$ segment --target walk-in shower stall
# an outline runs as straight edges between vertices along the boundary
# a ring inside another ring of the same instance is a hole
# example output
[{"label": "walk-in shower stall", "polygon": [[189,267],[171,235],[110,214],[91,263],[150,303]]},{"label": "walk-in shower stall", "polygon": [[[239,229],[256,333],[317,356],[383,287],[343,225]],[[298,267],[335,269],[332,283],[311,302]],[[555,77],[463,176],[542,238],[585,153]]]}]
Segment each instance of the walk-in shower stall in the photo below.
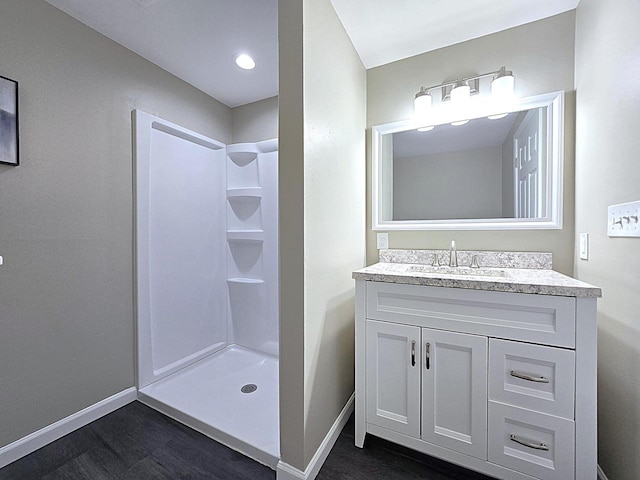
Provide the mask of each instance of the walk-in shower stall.
[{"label": "walk-in shower stall", "polygon": [[278,381],[278,333],[277,140],[226,145],[137,110],[134,114],[136,201],[136,248],[138,395],[142,402],[275,469],[279,456]]}]

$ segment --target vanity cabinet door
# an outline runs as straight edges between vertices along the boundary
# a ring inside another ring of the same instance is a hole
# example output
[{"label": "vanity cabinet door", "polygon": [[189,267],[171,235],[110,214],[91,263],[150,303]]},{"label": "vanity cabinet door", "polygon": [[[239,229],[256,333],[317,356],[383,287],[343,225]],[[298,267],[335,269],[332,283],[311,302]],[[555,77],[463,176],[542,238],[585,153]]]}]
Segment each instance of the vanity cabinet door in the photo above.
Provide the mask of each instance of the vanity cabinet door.
[{"label": "vanity cabinet door", "polygon": [[418,438],[420,437],[420,331],[418,327],[366,320],[366,421],[384,428]]},{"label": "vanity cabinet door", "polygon": [[422,352],[423,356],[422,371],[422,440],[481,459],[487,459],[487,364],[488,338],[479,336],[422,328]]}]

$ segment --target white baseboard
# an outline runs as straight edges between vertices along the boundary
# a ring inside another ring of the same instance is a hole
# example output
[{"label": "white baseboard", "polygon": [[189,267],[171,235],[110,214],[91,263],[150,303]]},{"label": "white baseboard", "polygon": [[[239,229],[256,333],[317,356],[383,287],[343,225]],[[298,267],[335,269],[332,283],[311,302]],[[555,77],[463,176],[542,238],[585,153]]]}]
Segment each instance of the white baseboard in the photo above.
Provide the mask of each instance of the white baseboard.
[{"label": "white baseboard", "polygon": [[348,420],[354,409],[355,393],[352,394],[324,439],[304,471],[302,471],[280,460],[277,466],[277,480],[314,480],[318,474],[341,432]]},{"label": "white baseboard", "polygon": [[304,472],[280,460],[278,463],[276,470],[276,480],[302,480],[306,478]]},{"label": "white baseboard", "polygon": [[135,387],[131,387],[54,423],[0,448],[0,468],[5,466],[70,433],[112,412],[136,399],[137,391]]},{"label": "white baseboard", "polygon": [[597,474],[598,480],[608,480],[608,478],[598,463],[597,468]]}]

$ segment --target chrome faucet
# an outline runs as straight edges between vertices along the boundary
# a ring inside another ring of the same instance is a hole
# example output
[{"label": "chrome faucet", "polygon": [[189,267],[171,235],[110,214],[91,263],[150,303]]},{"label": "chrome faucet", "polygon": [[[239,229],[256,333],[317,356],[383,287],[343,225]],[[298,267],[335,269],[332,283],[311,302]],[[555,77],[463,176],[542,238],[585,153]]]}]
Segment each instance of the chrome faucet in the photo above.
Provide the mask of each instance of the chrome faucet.
[{"label": "chrome faucet", "polygon": [[450,246],[450,255],[449,266],[452,267],[458,267],[457,253],[456,248],[455,240],[452,240]]}]

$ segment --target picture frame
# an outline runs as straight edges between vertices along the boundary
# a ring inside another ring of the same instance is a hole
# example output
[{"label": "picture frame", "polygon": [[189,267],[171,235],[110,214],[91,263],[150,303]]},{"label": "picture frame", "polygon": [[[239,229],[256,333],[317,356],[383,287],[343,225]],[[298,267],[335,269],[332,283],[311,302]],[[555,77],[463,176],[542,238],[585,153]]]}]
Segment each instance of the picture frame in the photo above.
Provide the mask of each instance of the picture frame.
[{"label": "picture frame", "polygon": [[0,164],[15,166],[19,166],[19,133],[18,110],[18,82],[8,78],[0,76]]}]

